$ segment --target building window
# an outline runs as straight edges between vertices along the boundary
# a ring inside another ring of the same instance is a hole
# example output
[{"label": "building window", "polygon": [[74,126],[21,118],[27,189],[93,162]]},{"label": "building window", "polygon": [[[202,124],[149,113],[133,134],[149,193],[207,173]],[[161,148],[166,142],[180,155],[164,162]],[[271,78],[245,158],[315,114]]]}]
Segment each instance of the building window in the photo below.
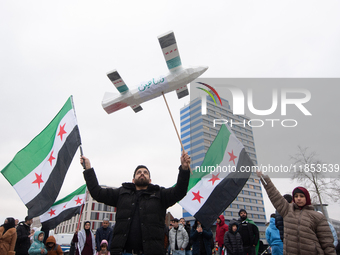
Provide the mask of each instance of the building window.
[{"label": "building window", "polygon": [[232,213],[228,211],[225,211],[225,216],[232,216]]}]

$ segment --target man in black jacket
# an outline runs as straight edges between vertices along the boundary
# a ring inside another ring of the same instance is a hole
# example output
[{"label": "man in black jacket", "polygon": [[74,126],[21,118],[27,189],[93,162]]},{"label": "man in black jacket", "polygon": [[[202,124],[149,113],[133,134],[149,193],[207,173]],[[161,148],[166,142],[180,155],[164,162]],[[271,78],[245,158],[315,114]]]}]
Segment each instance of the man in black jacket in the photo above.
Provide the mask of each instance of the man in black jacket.
[{"label": "man in black jacket", "polygon": [[246,255],[253,255],[257,254],[256,247],[258,245],[259,239],[259,232],[257,227],[253,221],[249,219],[248,219],[246,210],[242,209],[240,209],[239,214],[240,217],[238,221],[239,223],[239,232],[242,238],[243,246],[243,254]]},{"label": "man in black jacket", "polygon": [[108,218],[104,218],[102,224],[102,226],[96,230],[96,237],[95,235],[96,243],[96,248],[98,252],[101,250],[101,244],[102,240],[106,240],[108,243],[108,247],[110,247],[112,239],[113,231],[113,230],[109,225],[109,220]]},{"label": "man in black jacket", "polygon": [[122,254],[142,254],[146,255],[153,254],[164,254],[164,226],[166,209],[182,199],[186,194],[190,176],[189,165],[190,167],[190,158],[187,153],[183,153],[181,157],[181,162],[176,186],[167,189],[160,186],[151,184],[150,173],[146,166],[141,165],[136,167],[133,177],[132,183],[123,183],[121,187],[116,189],[110,188],[103,188],[99,185],[94,171],[91,167],[90,161],[82,155],[81,164],[85,163],[84,177],[89,191],[93,199],[99,202],[116,207],[116,222],[110,249],[111,255]]},{"label": "man in black jacket", "polygon": [[33,234],[30,233],[30,226],[33,222],[34,221],[27,216],[26,215],[25,221],[19,223],[16,230],[17,232],[17,237],[15,249],[16,253],[16,255],[28,255],[28,251],[30,247],[31,243],[30,242],[30,238]]}]

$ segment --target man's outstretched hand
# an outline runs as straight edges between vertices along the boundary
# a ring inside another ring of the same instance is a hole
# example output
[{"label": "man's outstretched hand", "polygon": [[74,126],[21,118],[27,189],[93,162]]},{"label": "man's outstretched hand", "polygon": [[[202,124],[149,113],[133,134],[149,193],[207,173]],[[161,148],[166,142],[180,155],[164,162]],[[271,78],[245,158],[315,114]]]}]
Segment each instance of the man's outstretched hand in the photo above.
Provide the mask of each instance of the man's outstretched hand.
[{"label": "man's outstretched hand", "polygon": [[182,169],[185,170],[189,170],[190,168],[191,159],[187,152],[183,152],[181,157],[181,161]]},{"label": "man's outstretched hand", "polygon": [[80,164],[82,165],[85,170],[89,169],[91,168],[91,164],[89,159],[84,156],[81,156],[80,160]]}]

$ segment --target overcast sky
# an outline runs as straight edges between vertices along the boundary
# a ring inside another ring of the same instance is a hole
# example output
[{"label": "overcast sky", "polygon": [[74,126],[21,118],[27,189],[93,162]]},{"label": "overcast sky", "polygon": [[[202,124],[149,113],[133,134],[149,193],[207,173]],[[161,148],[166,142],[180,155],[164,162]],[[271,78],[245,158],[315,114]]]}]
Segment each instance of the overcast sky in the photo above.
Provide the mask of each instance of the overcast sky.
[{"label": "overcast sky", "polygon": [[[0,2],[0,30],[1,34],[0,61],[0,76],[1,82],[0,105],[1,130],[0,135],[0,169],[4,168],[19,150],[25,146],[51,121],[70,95],[73,95],[85,155],[89,157],[101,184],[119,187],[122,182],[131,181],[133,171],[138,164],[145,164],[150,170],[153,183],[167,187],[175,184],[180,160],[180,146],[163,98],[157,98],[142,105],[144,109],[136,115],[129,107],[108,116],[101,106],[102,97],[106,91],[118,93],[106,76],[107,71],[117,69],[128,86],[132,89],[137,87],[140,83],[168,72],[157,38],[161,34],[173,30],[177,39],[178,47],[184,66],[206,65],[210,68],[201,76],[207,78],[249,77],[298,78],[302,77],[321,78],[339,77],[340,55],[340,1],[241,1],[92,1],[13,1],[5,0]],[[298,146],[307,146],[314,150],[328,163],[339,163],[339,136],[338,103],[339,88],[310,88],[312,95],[318,95],[319,100],[311,102],[310,109],[315,115],[303,126],[284,135],[279,131],[270,131],[267,138],[257,131],[253,131],[259,163],[286,162]],[[10,216],[23,220],[28,211],[17,194],[4,177],[0,175],[1,199],[0,223]],[[78,151],[66,176],[59,198],[64,197],[84,183]],[[189,97],[178,100],[174,92],[165,95],[179,130],[179,109],[189,102]],[[289,192],[297,185],[289,180],[273,179],[282,194]],[[333,205],[330,200],[329,215],[338,220],[339,204]],[[274,211],[264,191],[267,218]],[[177,205],[169,210],[177,217],[181,217],[181,207]],[[274,146],[277,153],[274,160],[269,154]],[[309,129],[319,120],[317,128]]]}]

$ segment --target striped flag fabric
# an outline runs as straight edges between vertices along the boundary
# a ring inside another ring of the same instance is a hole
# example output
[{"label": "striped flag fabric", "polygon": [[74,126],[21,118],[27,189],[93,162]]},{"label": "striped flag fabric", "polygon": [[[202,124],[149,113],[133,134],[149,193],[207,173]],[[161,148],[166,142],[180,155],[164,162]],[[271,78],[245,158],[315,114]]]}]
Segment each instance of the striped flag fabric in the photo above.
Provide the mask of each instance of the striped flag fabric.
[{"label": "striped flag fabric", "polygon": [[187,194],[179,203],[183,208],[202,223],[205,227],[209,227],[215,222],[217,218],[232,202],[237,196],[244,186],[250,175],[250,171],[244,171],[246,166],[253,167],[253,163],[248,155],[242,143],[237,139],[235,135],[231,130],[229,126],[224,124],[221,127],[217,135],[209,148],[201,165],[193,170],[193,174],[190,178]]},{"label": "striped flag fabric", "polygon": [[45,212],[55,201],[59,193],[69,166],[81,142],[80,136],[72,100],[72,95],[67,101],[59,112],[43,131],[39,134],[25,147],[17,153],[13,159],[1,172],[3,175],[16,191],[28,209],[28,216],[31,218],[39,216]]},{"label": "striped flag fabric", "polygon": [[40,220],[42,227],[45,231],[53,229],[58,226],[62,222],[71,219],[75,215],[80,213],[82,205],[85,203],[86,197],[86,183],[70,194],[54,203],[45,213],[40,216]]}]

